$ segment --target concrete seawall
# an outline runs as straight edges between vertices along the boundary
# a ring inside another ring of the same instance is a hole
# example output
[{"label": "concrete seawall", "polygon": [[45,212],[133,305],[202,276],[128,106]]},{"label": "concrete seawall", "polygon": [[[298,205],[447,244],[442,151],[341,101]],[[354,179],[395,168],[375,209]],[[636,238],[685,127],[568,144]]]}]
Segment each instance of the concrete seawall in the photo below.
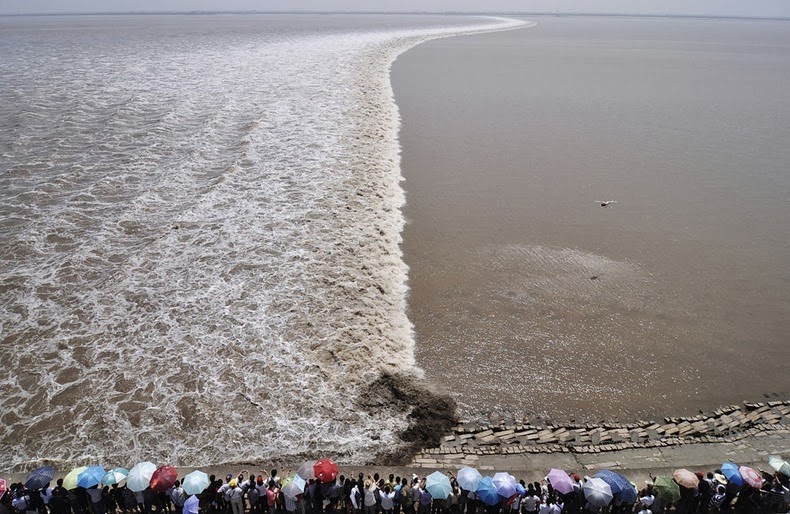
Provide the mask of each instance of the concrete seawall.
[{"label": "concrete seawall", "polygon": [[[762,403],[747,403],[725,407],[698,416],[665,418],[663,422],[641,421],[634,423],[572,424],[514,424],[504,420],[498,425],[458,425],[450,435],[445,436],[440,446],[424,450],[412,460],[412,466],[429,468],[452,469],[467,465],[485,469],[527,469],[537,467],[541,457],[560,465],[564,462],[570,467],[593,469],[604,467],[628,469],[640,468],[663,469],[688,462],[702,466],[731,459],[746,462],[760,462],[769,453],[787,452],[790,439],[790,401],[773,401]],[[512,456],[534,457],[525,459],[506,458]]]}]

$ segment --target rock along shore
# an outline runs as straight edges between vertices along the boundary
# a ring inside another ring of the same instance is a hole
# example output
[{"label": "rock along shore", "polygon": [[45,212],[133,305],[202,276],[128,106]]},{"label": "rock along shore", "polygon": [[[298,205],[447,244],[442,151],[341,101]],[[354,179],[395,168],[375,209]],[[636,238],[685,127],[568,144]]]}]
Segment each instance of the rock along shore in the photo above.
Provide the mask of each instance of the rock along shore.
[{"label": "rock along shore", "polygon": [[[497,425],[478,425],[466,424],[455,427],[450,435],[445,436],[438,447],[424,449],[411,461],[411,466],[450,469],[466,465],[481,467],[481,458],[527,454],[568,454],[581,455],[644,449],[687,447],[702,445],[730,445],[746,439],[755,440],[763,436],[770,436],[771,441],[788,441],[790,434],[790,400],[726,406],[706,414],[688,417],[667,417],[662,422],[644,421],[621,424],[616,423],[552,424],[545,425],[508,423],[505,419]],[[779,444],[775,451],[780,453],[787,448]],[[604,463],[613,465],[605,467],[620,467],[616,461]],[[726,456],[726,451],[718,453]],[[761,454],[771,450],[767,448]]]}]

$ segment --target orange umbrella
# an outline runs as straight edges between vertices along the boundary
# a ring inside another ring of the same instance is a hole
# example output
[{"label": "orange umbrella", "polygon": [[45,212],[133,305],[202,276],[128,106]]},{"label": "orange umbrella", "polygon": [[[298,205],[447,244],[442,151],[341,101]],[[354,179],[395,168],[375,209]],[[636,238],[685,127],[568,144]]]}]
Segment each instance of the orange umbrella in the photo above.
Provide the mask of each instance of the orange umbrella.
[{"label": "orange umbrella", "polygon": [[678,469],[674,471],[673,476],[674,480],[680,485],[687,488],[692,489],[696,489],[699,485],[699,478],[692,472],[686,469]]}]

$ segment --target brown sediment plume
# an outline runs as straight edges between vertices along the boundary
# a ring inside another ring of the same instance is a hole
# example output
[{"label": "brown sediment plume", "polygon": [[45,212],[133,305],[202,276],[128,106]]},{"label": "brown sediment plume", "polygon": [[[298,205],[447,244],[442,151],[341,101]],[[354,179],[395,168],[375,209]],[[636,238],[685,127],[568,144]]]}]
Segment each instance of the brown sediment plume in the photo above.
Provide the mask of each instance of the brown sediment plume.
[{"label": "brown sediment plume", "polygon": [[426,383],[415,377],[385,373],[370,385],[369,392],[360,399],[359,406],[366,410],[389,408],[408,411],[408,427],[398,435],[404,444],[397,448],[384,449],[376,457],[375,462],[387,465],[400,465],[409,461],[412,457],[423,449],[438,446],[445,435],[449,433],[458,422],[455,401],[448,395],[430,389]]}]

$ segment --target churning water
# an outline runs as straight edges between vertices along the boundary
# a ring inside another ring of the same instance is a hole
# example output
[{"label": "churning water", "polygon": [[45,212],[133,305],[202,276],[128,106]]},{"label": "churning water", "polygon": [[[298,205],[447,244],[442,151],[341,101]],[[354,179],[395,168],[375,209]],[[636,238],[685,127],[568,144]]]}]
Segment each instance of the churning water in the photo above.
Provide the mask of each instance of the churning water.
[{"label": "churning water", "polygon": [[44,459],[129,464],[141,459],[196,465],[327,452],[361,462],[397,445],[408,412],[392,405],[361,409],[357,401],[383,372],[419,378],[405,305],[407,271],[399,248],[402,225],[397,113],[389,81],[389,66],[399,53],[425,39],[464,32],[515,27],[523,22],[462,17],[222,16],[5,18],[0,23],[0,367],[7,371],[0,382],[0,457],[10,467]]}]

